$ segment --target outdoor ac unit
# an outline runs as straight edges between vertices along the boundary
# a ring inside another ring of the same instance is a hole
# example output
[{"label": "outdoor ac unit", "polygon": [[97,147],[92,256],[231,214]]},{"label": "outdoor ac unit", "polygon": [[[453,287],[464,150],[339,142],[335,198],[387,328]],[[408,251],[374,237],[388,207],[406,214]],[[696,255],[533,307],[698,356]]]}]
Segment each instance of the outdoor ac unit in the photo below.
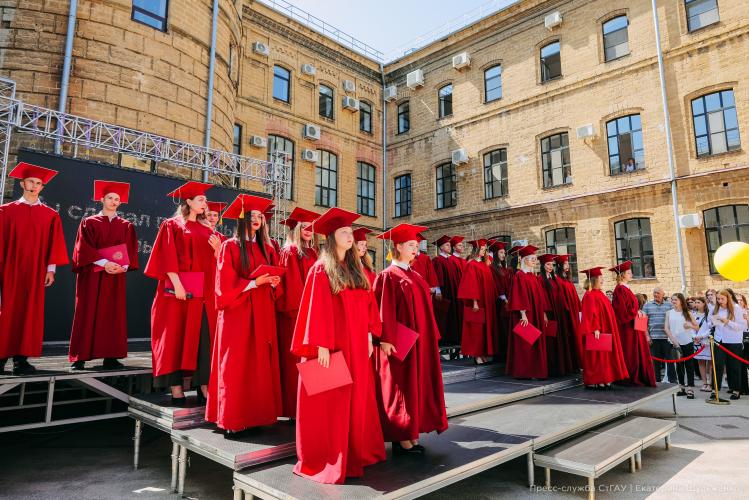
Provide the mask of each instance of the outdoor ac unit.
[{"label": "outdoor ac unit", "polygon": [[350,80],[343,80],[342,84],[343,86],[344,91],[348,93],[354,93],[356,90],[356,83]]},{"label": "outdoor ac unit", "polygon": [[592,124],[587,124],[577,128],[577,138],[583,139],[589,137],[594,137],[595,133],[594,128]]},{"label": "outdoor ac unit", "polygon": [[467,163],[468,161],[468,156],[464,148],[460,148],[462,149],[457,149],[452,151],[451,155],[452,159],[452,163],[457,165]]},{"label": "outdoor ac unit", "polygon": [[318,160],[318,153],[316,150],[308,149],[304,149],[302,153],[302,160],[305,161],[316,163]]},{"label": "outdoor ac unit", "polygon": [[316,73],[316,69],[314,65],[310,64],[302,64],[301,69],[302,73],[308,75],[315,75]]},{"label": "outdoor ac unit", "polygon": [[562,21],[562,17],[560,11],[556,11],[544,17],[544,24],[547,29],[551,30],[555,27],[561,25]]},{"label": "outdoor ac unit", "polygon": [[304,127],[303,134],[305,138],[315,140],[319,140],[321,136],[321,131],[319,126],[312,124],[306,124]]},{"label": "outdoor ac unit", "polygon": [[253,135],[252,137],[251,135],[250,143],[253,147],[262,148],[267,146],[267,141],[265,137]]},{"label": "outdoor ac unit", "polygon": [[461,69],[470,66],[470,56],[466,51],[457,55],[453,56],[452,60],[452,64],[453,68],[457,69]]},{"label": "outdoor ac unit", "polygon": [[356,99],[349,96],[344,96],[342,99],[342,105],[344,109],[347,109],[355,112],[359,110],[359,101]]},{"label": "outdoor ac unit", "polygon": [[406,83],[407,87],[411,89],[415,89],[416,88],[424,85],[424,79],[423,72],[420,68],[416,70],[411,72],[407,74]]},{"label": "outdoor ac unit", "polygon": [[397,88],[394,84],[390,86],[386,87],[384,91],[384,97],[386,101],[392,101],[396,99],[397,99]]},{"label": "outdoor ac unit", "polygon": [[254,42],[252,46],[253,52],[263,56],[269,56],[270,52],[269,46],[262,42],[257,41],[259,42]]},{"label": "outdoor ac unit", "polygon": [[700,216],[697,212],[692,214],[685,214],[680,216],[679,219],[680,227],[686,229],[692,228],[696,228],[701,226],[701,221]]}]

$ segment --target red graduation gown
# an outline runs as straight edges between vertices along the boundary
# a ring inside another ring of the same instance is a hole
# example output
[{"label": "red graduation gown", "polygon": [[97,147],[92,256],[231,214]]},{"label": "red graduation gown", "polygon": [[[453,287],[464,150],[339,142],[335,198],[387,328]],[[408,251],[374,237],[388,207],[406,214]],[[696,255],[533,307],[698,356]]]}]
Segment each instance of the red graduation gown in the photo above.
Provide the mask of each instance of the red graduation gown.
[{"label": "red graduation gown", "polygon": [[321,483],[343,483],[346,477],[361,477],[364,472],[363,467],[385,459],[384,443],[375,397],[374,374],[368,352],[368,332],[379,337],[381,325],[376,301],[371,291],[359,289],[346,289],[334,296],[322,262],[318,261],[310,270],[303,293],[292,343],[292,351],[295,355],[316,360],[318,346],[343,353],[354,384],[310,396],[306,394],[303,384],[299,384],[297,415],[296,442],[298,461],[294,469],[294,473]]},{"label": "red graduation gown", "polygon": [[290,352],[291,343],[306,278],[310,269],[317,259],[317,252],[311,248],[306,248],[300,259],[298,246],[283,246],[279,258],[279,265],[285,267],[286,271],[282,279],[284,294],[276,301],[278,344],[283,410],[282,416],[292,418],[296,417],[296,410],[297,390],[299,374],[296,365],[301,359]]},{"label": "red graduation gown", "polygon": [[462,276],[462,271],[455,259],[438,255],[433,260],[433,264],[443,300],[449,301],[446,314],[438,314],[437,319],[442,341],[448,345],[455,345],[460,343],[461,333],[461,305],[458,299],[458,289]]},{"label": "red graduation gown", "polygon": [[[196,367],[202,318],[204,307],[208,320],[212,345],[215,332],[215,284],[216,260],[213,249],[207,241],[214,232],[208,226],[196,221],[185,221],[180,218],[170,218],[163,222],[157,234],[151,255],[144,271],[146,276],[159,280],[151,312],[151,329],[154,377],[180,371],[194,371]],[[164,292],[166,285],[172,286],[171,280],[167,277],[167,272],[188,272],[204,272],[203,297],[181,301],[173,297],[167,297]]]},{"label": "red graduation gown", "polygon": [[[511,314],[509,307],[509,301],[512,285],[513,272],[510,268],[498,267],[491,264],[490,269],[492,273],[497,291],[496,308],[497,325],[496,328],[498,340],[497,347],[497,354],[500,359],[506,359],[508,337],[510,332]],[[500,298],[504,294],[506,301]]]},{"label": "red graduation gown", "polygon": [[555,277],[549,281],[549,288],[546,287],[543,276],[539,274],[537,278],[542,289],[545,293],[551,312],[549,319],[557,322],[557,330],[556,337],[546,337],[548,371],[550,376],[560,376],[573,372],[574,332],[570,331],[568,315],[565,305],[565,295],[560,280]]},{"label": "red graduation gown", "polygon": [[[529,323],[543,332],[544,320],[544,314],[550,308],[543,290],[534,274],[518,270],[513,276],[513,286],[510,298],[510,308],[512,312],[512,329],[521,321],[520,311],[525,311]],[[548,377],[548,368],[546,346],[546,336],[542,334],[532,346],[511,330],[508,341],[507,364],[507,373],[515,378],[537,378],[544,379]]]},{"label": "red graduation gown", "polygon": [[101,258],[97,250],[125,243],[129,261],[127,272],[138,270],[138,243],[133,224],[117,215],[110,220],[106,215],[95,215],[82,220],[78,231],[73,254],[73,272],[77,274],[75,308],[69,348],[69,361],[74,362],[102,358],[123,358],[127,356],[126,274],[111,275],[102,270],[97,273],[95,262]]},{"label": "red graduation gown", "polygon": [[483,324],[470,322],[463,318],[461,351],[464,355],[477,357],[482,356],[491,356],[497,353],[498,338],[496,332],[496,288],[491,270],[487,264],[472,259],[466,266],[460,284],[458,292],[458,298],[464,301],[461,306],[472,309],[474,300],[478,302],[479,308],[483,310],[485,320]]},{"label": "red graduation gown", "polygon": [[371,288],[373,286],[377,275],[376,272],[370,270],[366,267],[362,265],[365,274],[369,282]]},{"label": "red graduation gown", "polygon": [[275,309],[274,301],[282,292],[281,287],[274,289],[268,284],[244,291],[250,282],[249,276],[256,267],[263,264],[277,265],[277,257],[271,245],[266,245],[267,260],[256,243],[248,242],[249,271],[246,276],[241,274],[240,249],[238,239],[232,238],[222,244],[217,264],[216,293],[218,312],[216,339],[211,360],[211,371],[206,412],[206,421],[215,422],[220,429],[238,431],[252,427],[274,424],[282,412],[278,349],[275,314],[268,314]]},{"label": "red graduation gown", "polygon": [[418,272],[427,283],[430,289],[440,286],[439,284],[434,266],[431,259],[425,253],[419,253],[411,263],[411,270]]},{"label": "red graduation gown", "polygon": [[0,206],[0,312],[0,359],[15,356],[37,357],[41,355],[44,330],[45,279],[48,264],[63,265],[68,263],[68,256],[65,244],[60,216],[55,210],[41,203],[32,206],[19,200]]},{"label": "red graduation gown", "polygon": [[656,381],[650,349],[645,333],[634,330],[634,321],[638,314],[639,305],[635,294],[626,286],[619,284],[614,288],[612,306],[616,316],[622,347],[625,362],[629,376],[627,382],[633,385],[656,387]]},{"label": "red graduation gown", "polygon": [[419,273],[392,265],[380,273],[375,281],[374,292],[379,304],[382,323],[382,333],[380,341],[396,344],[397,323],[401,324],[419,333],[419,337],[403,362],[396,357],[385,355],[378,346],[374,349],[375,365],[378,376],[375,381],[384,436],[386,441],[417,440],[420,433],[443,432],[448,426],[445,407],[440,358],[438,345],[439,335],[431,304],[430,287]]},{"label": "red graduation gown", "polygon": [[464,272],[466,267],[467,263],[465,259],[457,256],[453,253],[449,258],[460,268],[461,272]]},{"label": "red graduation gown", "polygon": [[560,278],[556,278],[561,287],[565,313],[564,320],[567,324],[568,331],[570,332],[570,339],[571,345],[574,345],[573,354],[573,367],[575,371],[582,367],[582,339],[580,335],[580,315],[581,309],[580,299],[574,284],[568,280]]},{"label": "red graduation gown", "polygon": [[612,333],[612,352],[583,350],[583,381],[585,385],[605,384],[628,378],[628,373],[622,350],[622,345],[613,309],[609,300],[601,290],[588,290],[584,295],[582,301],[582,313],[581,334],[583,338],[583,349],[589,336],[597,330],[601,333]]}]

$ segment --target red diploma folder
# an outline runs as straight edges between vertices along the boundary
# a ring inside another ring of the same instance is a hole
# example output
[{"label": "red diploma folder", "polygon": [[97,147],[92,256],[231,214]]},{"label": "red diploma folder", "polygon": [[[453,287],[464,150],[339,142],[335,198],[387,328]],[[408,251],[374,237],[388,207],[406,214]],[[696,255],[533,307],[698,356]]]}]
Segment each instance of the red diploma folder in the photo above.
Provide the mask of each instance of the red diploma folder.
[{"label": "red diploma folder", "polygon": [[481,324],[485,324],[485,312],[483,308],[479,308],[478,311],[474,311],[472,307],[464,307],[464,319],[470,323]]},{"label": "red diploma folder", "polygon": [[[99,259],[105,259],[121,266],[129,265],[129,258],[126,244],[122,244],[104,248],[98,250]],[[104,270],[104,267],[97,265],[93,267],[95,272],[100,272]]]},{"label": "red diploma folder", "polygon": [[347,364],[341,351],[337,351],[330,355],[330,363],[328,368],[322,367],[316,358],[303,362],[297,363],[297,367],[300,375],[301,381],[308,395],[314,395],[341,387],[349,385],[353,383]]},{"label": "red diploma folder", "polygon": [[641,317],[640,316],[636,316],[634,322],[634,329],[637,331],[643,332],[647,332],[648,330],[648,317],[649,316],[645,315]]},{"label": "red diploma folder", "polygon": [[404,360],[416,342],[419,336],[417,332],[400,323],[396,323],[396,336],[394,345],[396,350],[394,354],[395,357],[402,361]]},{"label": "red diploma folder", "polygon": [[529,323],[524,328],[519,322],[513,329],[513,331],[529,344],[532,345],[536,342],[541,335],[541,331]]},{"label": "red diploma folder", "polygon": [[[203,298],[204,272],[179,272],[178,275],[188,297],[186,298]],[[174,297],[174,289],[171,281],[167,276],[165,290],[165,295]]]},{"label": "red diploma folder", "polygon": [[264,264],[257,267],[253,272],[250,277],[251,280],[259,277],[267,273],[270,276],[282,276],[285,272],[286,269],[283,267],[267,265]]},{"label": "red diploma folder", "polygon": [[557,322],[553,320],[549,320],[546,325],[543,329],[543,333],[548,337],[556,337],[557,335],[557,330],[558,326]]},{"label": "red diploma folder", "polygon": [[594,334],[590,334],[586,335],[586,350],[595,351],[612,351],[612,334],[602,333],[600,334],[600,338],[596,339]]}]

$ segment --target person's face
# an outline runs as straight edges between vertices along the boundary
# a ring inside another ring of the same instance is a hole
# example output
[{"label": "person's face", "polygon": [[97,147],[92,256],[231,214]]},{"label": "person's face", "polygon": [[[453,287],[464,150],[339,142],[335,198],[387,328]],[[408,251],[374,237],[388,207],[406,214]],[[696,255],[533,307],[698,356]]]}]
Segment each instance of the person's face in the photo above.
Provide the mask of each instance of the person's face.
[{"label": "person's face", "polygon": [[208,210],[207,212],[206,210],[206,219],[209,223],[212,228],[215,228],[218,222],[219,218],[219,213],[215,211]]},{"label": "person's face", "polygon": [[455,244],[455,251],[460,254],[462,255],[464,248],[463,242],[462,242]]},{"label": "person's face", "polygon": [[656,302],[662,302],[665,294],[663,290],[657,289],[658,290],[654,290],[654,298]]},{"label": "person's face", "polygon": [[207,209],[207,199],[205,195],[199,195],[194,198],[187,200],[187,204],[191,212],[197,215],[204,214]]},{"label": "person's face", "polygon": [[339,249],[343,251],[347,251],[353,247],[354,243],[353,229],[350,227],[343,227],[338,229],[334,233],[334,238],[336,245]]},{"label": "person's face", "polygon": [[622,273],[624,279],[627,281],[631,280],[633,277],[633,273],[631,269],[628,269]]},{"label": "person's face", "polygon": [[486,245],[482,245],[484,246],[480,246],[479,249],[478,255],[482,258],[486,256]]},{"label": "person's face", "polygon": [[570,269],[570,265],[568,261],[564,261],[566,262],[563,262],[563,271],[569,273]]},{"label": "person's face", "polygon": [[526,264],[527,266],[534,269],[538,262],[538,257],[534,254],[533,254],[525,258]]},{"label": "person's face", "polygon": [[107,193],[101,200],[104,209],[108,211],[116,211],[119,206],[120,206],[121,202],[120,196],[116,193]]},{"label": "person's face", "polygon": [[448,255],[451,253],[451,245],[448,241],[447,243],[445,243],[439,247],[440,251],[445,254]]},{"label": "person's face", "polygon": [[702,312],[706,310],[706,303],[700,299],[695,299],[694,302],[694,306],[697,311]]},{"label": "person's face", "polygon": [[675,295],[671,297],[670,301],[672,305],[673,305],[675,309],[679,308],[680,302],[678,298]]},{"label": "person's face", "polygon": [[717,302],[720,307],[727,308],[728,303],[728,299],[723,295],[719,294],[715,297],[717,298]]},{"label": "person's face", "polygon": [[711,292],[707,292],[706,297],[707,301],[714,304],[716,300],[716,296],[715,292],[709,291]]},{"label": "person's face", "polygon": [[738,296],[737,298],[739,306],[743,308],[741,309],[746,309],[746,303],[743,297],[742,296]]},{"label": "person's face", "polygon": [[415,240],[411,240],[404,243],[396,244],[396,248],[399,252],[401,261],[406,263],[410,263],[415,257],[417,253],[418,249],[418,242]]},{"label": "person's face", "polygon": [[689,299],[688,301],[687,299],[687,304],[688,308],[693,309],[695,301],[693,299]]},{"label": "person's face", "polygon": [[497,257],[499,261],[504,261],[506,258],[506,250],[504,249],[500,249],[495,253],[497,253]]},{"label": "person's face", "polygon": [[300,233],[302,241],[308,242],[312,240],[313,236],[312,223],[308,222],[303,222],[305,223],[301,223],[301,228]]},{"label": "person's face", "polygon": [[259,211],[252,209],[250,217],[251,227],[252,231],[257,231],[261,228],[264,218],[263,214]]},{"label": "person's face", "polygon": [[356,244],[358,252],[359,258],[363,257],[366,253],[368,248],[366,239],[361,241],[357,241]]},{"label": "person's face", "polygon": [[553,272],[554,267],[554,263],[550,261],[551,262],[548,262],[544,263],[544,268],[545,272],[549,273]]},{"label": "person's face", "polygon": [[33,177],[29,177],[22,180],[21,183],[23,190],[31,195],[39,195],[44,187],[41,179]]}]

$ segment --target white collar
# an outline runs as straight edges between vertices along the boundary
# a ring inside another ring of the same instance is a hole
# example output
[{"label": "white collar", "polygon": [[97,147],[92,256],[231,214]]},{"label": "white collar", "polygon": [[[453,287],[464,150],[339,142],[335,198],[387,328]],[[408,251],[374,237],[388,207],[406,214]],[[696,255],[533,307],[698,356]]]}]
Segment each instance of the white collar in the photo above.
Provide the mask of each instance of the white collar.
[{"label": "white collar", "polygon": [[252,241],[254,244],[256,241],[256,236],[253,236],[251,239],[248,237],[245,238],[245,241]]},{"label": "white collar", "polygon": [[411,267],[407,264],[394,259],[391,261],[391,265],[393,265],[399,267],[404,270],[409,270],[410,268]]},{"label": "white collar", "polygon": [[38,197],[35,203],[30,203],[26,198],[22,196],[18,201],[25,204],[29,205],[34,206],[42,204],[41,200]]},{"label": "white collar", "polygon": [[463,257],[459,254],[454,253],[451,255],[457,258],[462,259]]},{"label": "white collar", "polygon": [[[115,212],[115,214],[111,216],[107,216],[109,220],[110,221],[111,221],[116,217],[119,215]],[[103,211],[99,211],[98,216],[104,216]]]},{"label": "white collar", "polygon": [[449,258],[450,256],[450,255],[443,253],[445,252],[439,251],[439,255],[445,258]]}]

